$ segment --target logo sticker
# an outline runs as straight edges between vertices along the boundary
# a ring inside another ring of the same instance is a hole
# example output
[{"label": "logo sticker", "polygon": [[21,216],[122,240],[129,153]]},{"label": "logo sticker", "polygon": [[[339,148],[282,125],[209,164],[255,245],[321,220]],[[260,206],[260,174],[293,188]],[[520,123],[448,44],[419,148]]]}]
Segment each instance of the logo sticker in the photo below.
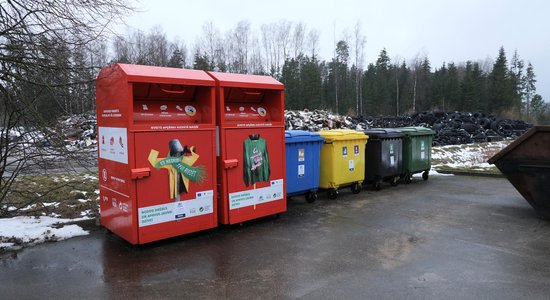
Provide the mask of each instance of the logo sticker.
[{"label": "logo sticker", "polygon": [[266,108],[260,107],[257,110],[258,114],[263,117],[264,116],[266,116],[267,112],[265,109]]},{"label": "logo sticker", "polygon": [[187,105],[186,107],[185,105],[185,111],[188,116],[195,116],[196,112],[196,111],[195,107],[191,105]]},{"label": "logo sticker", "polygon": [[347,146],[343,146],[345,147],[342,147],[342,155],[343,157],[347,157],[348,155],[348,150]]},{"label": "logo sticker", "polygon": [[107,171],[104,167],[102,170],[102,177],[103,181],[107,181],[108,177]]}]

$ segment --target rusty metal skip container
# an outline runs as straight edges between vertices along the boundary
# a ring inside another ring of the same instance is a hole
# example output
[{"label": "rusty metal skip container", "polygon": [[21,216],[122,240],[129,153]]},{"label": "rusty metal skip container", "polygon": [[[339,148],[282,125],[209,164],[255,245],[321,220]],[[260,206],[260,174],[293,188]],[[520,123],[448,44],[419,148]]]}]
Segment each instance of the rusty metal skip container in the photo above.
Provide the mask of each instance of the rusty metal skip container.
[{"label": "rusty metal skip container", "polygon": [[541,216],[550,220],[550,126],[535,126],[487,161],[491,164],[495,164],[510,182],[535,210]]}]

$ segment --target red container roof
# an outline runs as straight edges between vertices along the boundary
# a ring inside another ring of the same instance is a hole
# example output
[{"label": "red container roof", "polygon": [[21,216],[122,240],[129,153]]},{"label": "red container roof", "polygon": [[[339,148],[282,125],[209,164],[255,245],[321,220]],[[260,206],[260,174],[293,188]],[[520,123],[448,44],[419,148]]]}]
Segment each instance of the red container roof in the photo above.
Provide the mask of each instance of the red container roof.
[{"label": "red container roof", "polygon": [[191,85],[214,86],[215,82],[206,72],[199,70],[151,66],[124,64],[118,64],[118,66],[127,77],[128,82],[140,82],[163,83],[175,83]]},{"label": "red container roof", "polygon": [[226,73],[214,72],[208,72],[212,77],[219,81],[221,87],[237,87],[248,88],[269,89],[282,90],[284,89],[284,85],[270,76],[251,75],[245,74]]}]

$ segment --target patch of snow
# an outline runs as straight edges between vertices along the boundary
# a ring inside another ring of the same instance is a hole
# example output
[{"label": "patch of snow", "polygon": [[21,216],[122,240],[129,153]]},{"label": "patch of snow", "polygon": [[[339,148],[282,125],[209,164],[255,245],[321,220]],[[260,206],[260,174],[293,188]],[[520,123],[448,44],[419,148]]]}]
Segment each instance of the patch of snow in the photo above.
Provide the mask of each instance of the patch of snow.
[{"label": "patch of snow", "polygon": [[[429,176],[455,176],[452,174],[446,174],[440,173],[433,169],[432,168],[429,172]],[[418,174],[413,174],[413,177],[417,178],[421,178],[422,177],[422,173],[416,173]]]},{"label": "patch of snow", "polygon": [[58,241],[77,236],[88,235],[88,231],[83,230],[80,226],[72,224],[57,228],[61,224],[84,219],[86,218],[74,219],[63,219],[43,216],[41,217],[32,217],[21,216],[17,217],[0,219],[0,236],[1,248],[11,248],[15,246],[15,243],[8,243],[2,241],[15,240],[22,244],[35,244],[42,243],[46,241]]},{"label": "patch of snow", "polygon": [[90,199],[80,199],[76,200],[79,201],[81,203],[85,203],[90,201]]},{"label": "patch of snow", "polygon": [[49,207],[51,206],[58,207],[60,203],[58,202],[45,203],[47,202],[41,204],[45,205],[43,206]]},{"label": "patch of snow", "polygon": [[88,180],[98,180],[98,176],[97,175],[85,174],[81,177],[83,177],[83,179]]},{"label": "patch of snow", "polygon": [[21,211],[25,211],[35,208],[35,204],[30,204],[32,205],[28,205],[24,207],[19,209]]},{"label": "patch of snow", "polygon": [[434,164],[434,166],[447,166],[453,168],[462,168],[484,170],[488,168],[492,168],[493,166],[487,163],[487,160],[496,153],[507,146],[512,141],[501,141],[495,142],[481,144],[451,145],[438,147],[434,147],[432,153],[432,160],[442,162],[439,164]]},{"label": "patch of snow", "polygon": [[14,243],[6,243],[0,242],[0,249],[9,249],[13,247],[14,245]]}]

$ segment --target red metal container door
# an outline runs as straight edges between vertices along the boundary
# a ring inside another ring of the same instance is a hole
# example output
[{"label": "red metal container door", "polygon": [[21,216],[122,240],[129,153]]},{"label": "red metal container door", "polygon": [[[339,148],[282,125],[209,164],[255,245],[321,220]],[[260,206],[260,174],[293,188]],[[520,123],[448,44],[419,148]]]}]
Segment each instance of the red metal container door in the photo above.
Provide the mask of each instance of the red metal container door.
[{"label": "red metal container door", "polygon": [[215,180],[214,157],[215,159],[214,131],[176,131],[172,132],[136,133],[135,143],[137,168],[151,168],[150,176],[137,181],[137,219],[139,243],[144,243],[206,229],[217,226],[217,213],[214,201]]},{"label": "red metal container door", "polygon": [[254,129],[230,129],[226,131],[225,149],[227,159],[237,159],[239,163],[236,168],[227,169],[225,174],[228,187],[228,195],[224,195],[229,206],[229,222],[233,224],[286,211],[286,206],[284,186],[284,174],[285,170],[284,163],[284,131],[280,128],[258,128]]}]

